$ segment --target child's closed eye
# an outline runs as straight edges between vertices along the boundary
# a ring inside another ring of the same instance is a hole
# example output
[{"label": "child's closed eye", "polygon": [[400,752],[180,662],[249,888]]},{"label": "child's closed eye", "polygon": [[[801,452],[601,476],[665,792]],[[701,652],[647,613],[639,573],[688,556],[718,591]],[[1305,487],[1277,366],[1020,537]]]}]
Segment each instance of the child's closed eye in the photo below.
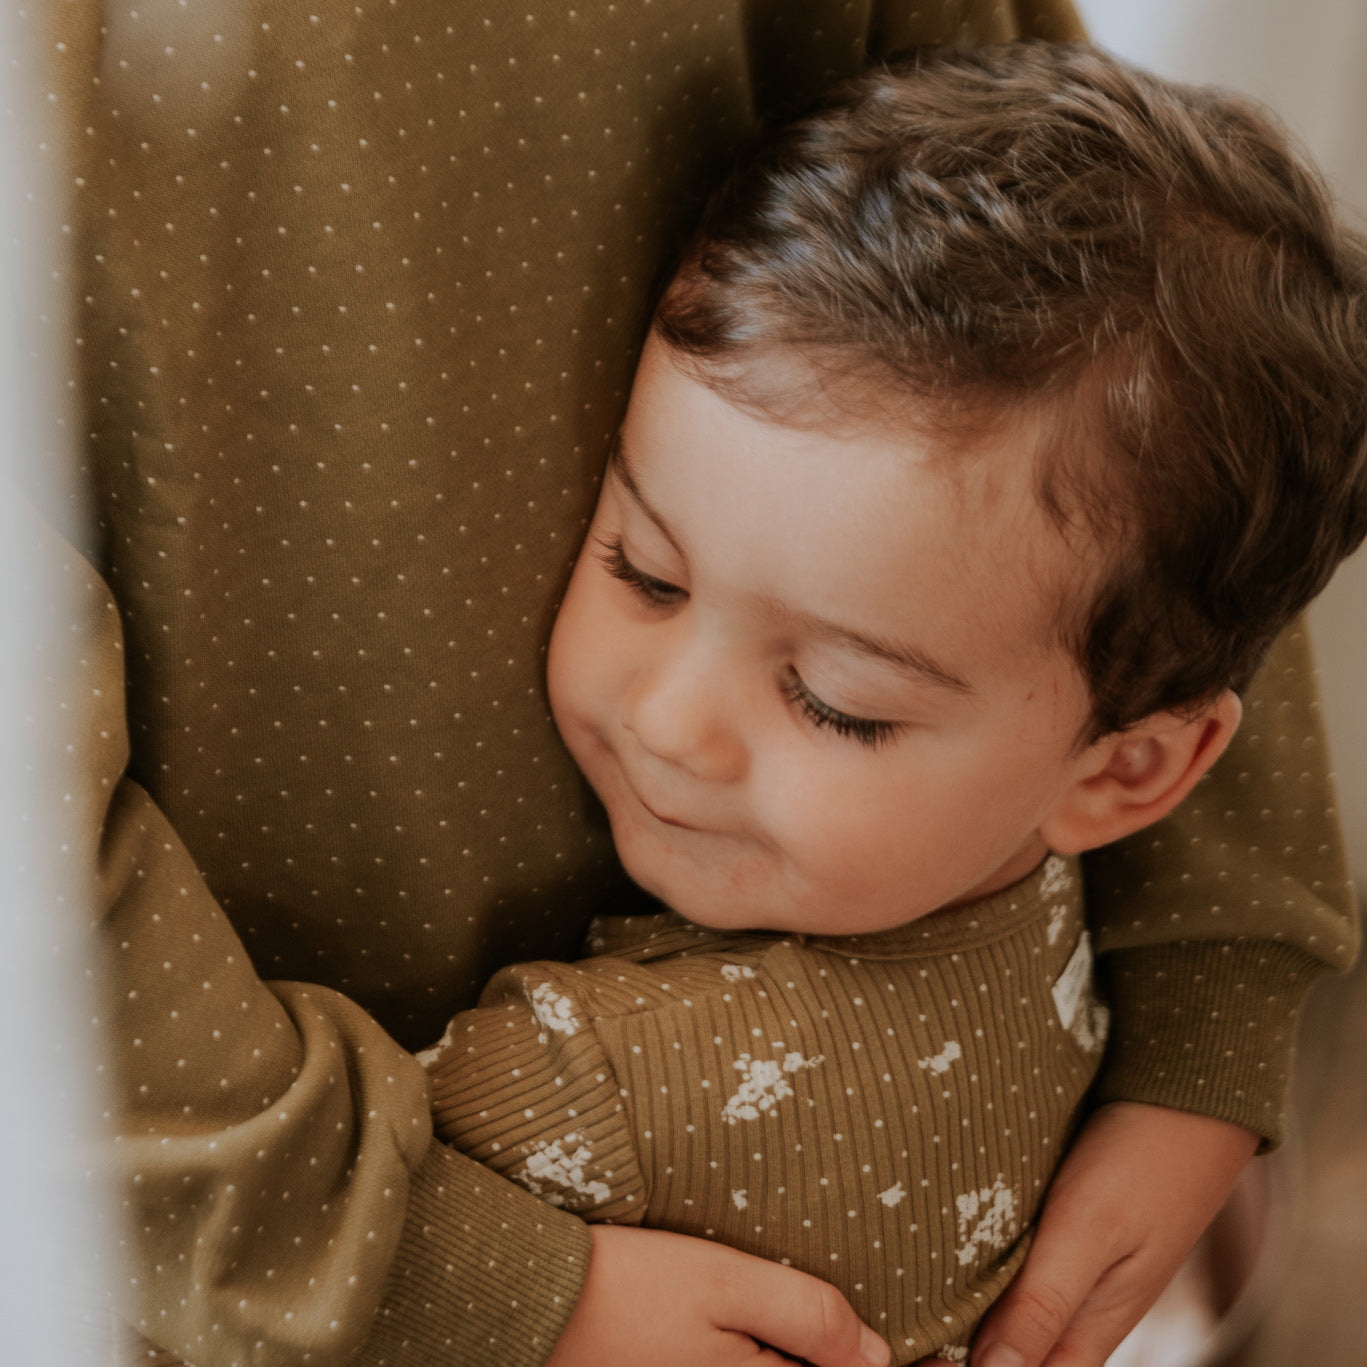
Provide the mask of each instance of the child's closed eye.
[{"label": "child's closed eye", "polygon": [[892,739],[902,728],[902,723],[853,716],[829,705],[812,692],[791,665],[784,670],[783,694],[815,729],[829,728],[839,737],[852,739],[871,748],[876,748]]},{"label": "child's closed eye", "polygon": [[[785,665],[781,687],[784,697],[815,730],[830,729],[838,738],[851,739],[868,748],[877,748],[891,740],[902,728],[902,723],[854,716],[832,706],[813,693],[795,669]],[[599,537],[597,558],[612,577],[627,585],[635,597],[647,606],[658,608],[675,606],[687,600],[688,594],[686,590],[639,568],[627,557],[621,537]]]},{"label": "child's closed eye", "polygon": [[620,537],[598,538],[600,548],[598,558],[610,575],[630,587],[639,599],[651,606],[675,605],[688,597],[685,590],[640,569],[627,558]]}]

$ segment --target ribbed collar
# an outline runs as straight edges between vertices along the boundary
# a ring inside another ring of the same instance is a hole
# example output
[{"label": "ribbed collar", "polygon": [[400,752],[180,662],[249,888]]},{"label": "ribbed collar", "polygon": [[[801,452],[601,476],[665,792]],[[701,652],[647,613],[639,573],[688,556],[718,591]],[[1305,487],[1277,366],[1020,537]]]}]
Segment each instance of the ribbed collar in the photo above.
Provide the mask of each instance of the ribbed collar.
[{"label": "ribbed collar", "polygon": [[851,959],[889,959],[957,952],[983,945],[1020,931],[1041,917],[1081,908],[1081,877],[1077,859],[1051,855],[1026,877],[1003,890],[968,904],[929,914],[882,932],[848,936],[812,935],[775,931],[719,930],[700,926],[669,910],[626,916],[599,916],[591,923],[585,947],[592,954],[611,954],[642,962],[672,955],[756,948],[784,940]]}]

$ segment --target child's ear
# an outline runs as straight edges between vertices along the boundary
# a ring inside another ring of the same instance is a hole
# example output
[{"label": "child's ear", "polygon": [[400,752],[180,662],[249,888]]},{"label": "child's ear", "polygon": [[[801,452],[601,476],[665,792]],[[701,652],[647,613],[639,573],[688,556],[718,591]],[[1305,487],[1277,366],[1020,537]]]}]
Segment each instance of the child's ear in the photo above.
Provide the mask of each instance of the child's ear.
[{"label": "child's ear", "polygon": [[1049,848],[1061,854],[1073,854],[1112,842],[1156,822],[1177,806],[1224,750],[1241,720],[1242,706],[1235,693],[1227,691],[1198,713],[1187,717],[1174,712],[1155,713],[1128,730],[1105,735],[1079,756],[1077,776],[1048,814],[1038,831]]}]

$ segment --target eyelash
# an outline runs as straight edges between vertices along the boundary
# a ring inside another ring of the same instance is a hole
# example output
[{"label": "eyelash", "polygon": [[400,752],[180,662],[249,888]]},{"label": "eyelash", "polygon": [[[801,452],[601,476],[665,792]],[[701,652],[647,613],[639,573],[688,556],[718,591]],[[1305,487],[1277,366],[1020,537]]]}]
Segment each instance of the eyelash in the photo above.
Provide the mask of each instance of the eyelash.
[{"label": "eyelash", "polygon": [[601,550],[598,557],[610,575],[628,586],[638,597],[651,606],[670,605],[679,601],[684,592],[681,588],[643,572],[627,559],[620,538],[600,539]]},{"label": "eyelash", "polygon": [[[817,730],[828,728],[838,737],[854,740],[864,746],[875,749],[893,738],[901,728],[900,723],[852,716],[830,706],[810,691],[794,668],[787,666],[782,689],[785,699],[798,708],[805,720]],[[643,572],[628,560],[620,538],[600,539],[599,560],[612,577],[627,585],[644,603],[656,607],[674,605],[686,594],[683,589]]]},{"label": "eyelash", "polygon": [[783,686],[784,695],[816,729],[830,728],[838,737],[852,739],[864,746],[875,749],[893,738],[901,728],[900,723],[852,716],[830,706],[810,691],[796,671],[788,666]]}]

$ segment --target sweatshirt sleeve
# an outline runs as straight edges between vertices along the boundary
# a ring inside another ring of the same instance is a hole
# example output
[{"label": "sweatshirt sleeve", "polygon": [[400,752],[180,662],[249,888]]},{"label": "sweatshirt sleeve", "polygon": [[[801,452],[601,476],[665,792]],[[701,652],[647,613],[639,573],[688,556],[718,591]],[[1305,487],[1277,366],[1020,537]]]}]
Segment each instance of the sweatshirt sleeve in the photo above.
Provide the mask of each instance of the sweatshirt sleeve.
[{"label": "sweatshirt sleeve", "polygon": [[647,1194],[619,1082],[599,1038],[590,998],[593,976],[573,965],[543,962],[507,968],[492,980],[478,1007],[454,1016],[441,1042],[419,1056],[431,1075],[436,1136],[519,1184],[551,1206],[569,1210],[594,1221],[635,1224],[644,1216]]},{"label": "sweatshirt sleeve", "polygon": [[1134,1100],[1212,1115],[1252,1129],[1272,1148],[1281,1142],[1299,1011],[1308,988],[1321,972],[1347,969],[1358,951],[1359,928],[1336,806],[1309,644],[1303,623],[1296,623],[1280,638],[1244,700],[1244,721],[1229,749],[1179,810],[1159,824],[1086,858],[1087,896],[1101,973],[1113,1007],[1112,1033],[1097,1093],[1099,1101]]},{"label": "sweatshirt sleeve", "polygon": [[51,683],[75,735],[84,803],[74,802],[66,846],[94,878],[97,954],[102,973],[99,1027],[111,1139],[106,1149],[120,1206],[115,1294],[127,1322],[154,1343],[202,1367],[226,1364],[354,1363],[369,1367],[542,1363],[577,1297],[588,1257],[585,1226],[438,1144],[432,1145],[423,1069],[360,1008],[334,991],[301,983],[263,982],[181,842],[145,791],[123,774],[128,755],[119,616],[107,589],[90,567],[49,533],[43,540],[46,570],[77,586],[79,665]]}]

